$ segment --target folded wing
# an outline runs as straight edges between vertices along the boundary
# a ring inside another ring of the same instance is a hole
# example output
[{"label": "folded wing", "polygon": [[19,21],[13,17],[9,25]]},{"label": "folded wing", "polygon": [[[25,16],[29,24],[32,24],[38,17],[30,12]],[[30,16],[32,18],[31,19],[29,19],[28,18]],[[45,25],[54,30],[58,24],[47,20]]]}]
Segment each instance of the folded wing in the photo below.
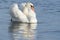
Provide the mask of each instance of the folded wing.
[{"label": "folded wing", "polygon": [[15,2],[12,6],[11,4],[10,13],[12,21],[24,22],[28,22],[28,19],[27,18],[23,13],[18,7],[18,4],[16,3]]}]

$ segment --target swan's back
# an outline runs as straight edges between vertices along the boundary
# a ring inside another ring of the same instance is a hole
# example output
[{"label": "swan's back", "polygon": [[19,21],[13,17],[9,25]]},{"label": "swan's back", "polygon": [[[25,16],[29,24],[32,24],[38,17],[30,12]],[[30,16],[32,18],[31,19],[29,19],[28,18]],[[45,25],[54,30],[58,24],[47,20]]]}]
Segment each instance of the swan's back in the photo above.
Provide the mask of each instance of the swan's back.
[{"label": "swan's back", "polygon": [[15,4],[11,5],[10,9],[10,13],[12,21],[24,22],[28,22],[28,20],[26,16],[25,16],[21,10],[19,10],[18,5],[17,3],[13,3]]}]

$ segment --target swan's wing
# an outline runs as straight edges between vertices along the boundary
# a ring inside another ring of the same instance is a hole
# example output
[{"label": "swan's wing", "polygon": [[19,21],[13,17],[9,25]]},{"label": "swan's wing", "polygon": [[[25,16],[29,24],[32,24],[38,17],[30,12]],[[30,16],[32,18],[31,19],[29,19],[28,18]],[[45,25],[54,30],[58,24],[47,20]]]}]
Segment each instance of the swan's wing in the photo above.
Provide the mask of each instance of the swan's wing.
[{"label": "swan's wing", "polygon": [[16,3],[12,5],[10,9],[10,14],[13,20],[16,21],[27,22],[28,22],[28,20],[26,16],[25,16],[21,10],[19,10],[18,5]]}]

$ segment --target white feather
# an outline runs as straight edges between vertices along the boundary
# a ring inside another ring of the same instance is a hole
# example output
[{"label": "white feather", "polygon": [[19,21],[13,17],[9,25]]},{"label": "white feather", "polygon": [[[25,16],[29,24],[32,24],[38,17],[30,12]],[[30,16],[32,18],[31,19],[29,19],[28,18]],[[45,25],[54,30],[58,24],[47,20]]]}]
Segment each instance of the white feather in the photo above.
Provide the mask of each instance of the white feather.
[{"label": "white feather", "polygon": [[[24,13],[27,17],[30,23],[37,23],[36,13],[33,11],[32,12],[31,5],[33,6],[33,4],[31,3],[26,3],[25,6],[26,5],[23,10]],[[23,6],[24,6],[24,5],[23,5]]]},{"label": "white feather", "polygon": [[14,21],[24,22],[28,22],[28,20],[26,16],[25,16],[21,10],[19,10],[18,5],[17,3],[16,3],[12,5],[10,9],[10,14],[13,22]]},{"label": "white feather", "polygon": [[22,5],[22,11],[18,8],[18,4],[16,3],[12,5],[10,9],[10,14],[13,21],[23,22],[32,23],[37,23],[36,13],[31,9],[31,4],[33,7],[33,4],[31,3],[24,3],[20,4]]}]

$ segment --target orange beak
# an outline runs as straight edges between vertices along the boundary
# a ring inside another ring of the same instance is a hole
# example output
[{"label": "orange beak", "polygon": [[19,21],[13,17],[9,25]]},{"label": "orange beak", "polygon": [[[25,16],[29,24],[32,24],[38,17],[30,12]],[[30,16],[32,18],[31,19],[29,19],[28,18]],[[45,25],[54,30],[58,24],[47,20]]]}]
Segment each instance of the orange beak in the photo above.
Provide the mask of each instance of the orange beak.
[{"label": "orange beak", "polygon": [[34,11],[34,6],[31,6],[32,11]]}]

